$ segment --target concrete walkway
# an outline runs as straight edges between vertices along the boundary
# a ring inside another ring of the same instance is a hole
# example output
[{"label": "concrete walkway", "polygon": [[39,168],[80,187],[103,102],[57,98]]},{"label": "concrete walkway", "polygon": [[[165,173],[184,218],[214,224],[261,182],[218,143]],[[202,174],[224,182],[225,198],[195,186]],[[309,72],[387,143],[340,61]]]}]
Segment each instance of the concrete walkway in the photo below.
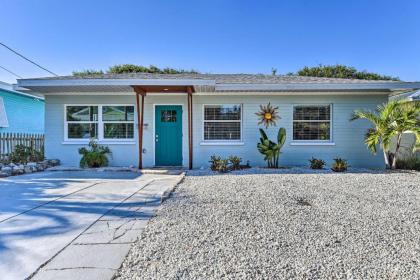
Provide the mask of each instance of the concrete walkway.
[{"label": "concrete walkway", "polygon": [[131,245],[137,238],[160,203],[162,195],[173,187],[182,179],[182,175],[146,174],[142,175],[126,172],[49,172],[17,177],[6,180],[0,180],[0,271],[1,279],[23,279],[30,276],[36,279],[111,279],[115,271],[121,264]]}]

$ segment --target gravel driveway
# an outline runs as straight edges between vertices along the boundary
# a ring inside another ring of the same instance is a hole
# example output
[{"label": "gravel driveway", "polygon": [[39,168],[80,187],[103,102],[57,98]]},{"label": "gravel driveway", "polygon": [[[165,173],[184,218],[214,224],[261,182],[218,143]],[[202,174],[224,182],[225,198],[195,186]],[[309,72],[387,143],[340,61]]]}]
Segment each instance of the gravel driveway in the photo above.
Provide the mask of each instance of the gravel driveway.
[{"label": "gravel driveway", "polygon": [[313,174],[291,174],[287,171],[282,174],[233,174],[213,176],[190,174],[152,220],[130,252],[118,274],[118,279],[272,279],[298,278],[303,279],[348,278],[365,279],[369,278],[420,279],[420,173],[399,173],[383,174],[379,173]]}]

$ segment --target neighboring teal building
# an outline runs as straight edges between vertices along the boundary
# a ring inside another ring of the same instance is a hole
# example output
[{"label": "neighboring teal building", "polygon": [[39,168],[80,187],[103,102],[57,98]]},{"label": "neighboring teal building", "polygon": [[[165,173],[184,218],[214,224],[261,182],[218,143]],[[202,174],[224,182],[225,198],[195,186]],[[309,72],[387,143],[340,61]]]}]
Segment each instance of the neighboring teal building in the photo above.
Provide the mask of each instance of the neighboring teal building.
[{"label": "neighboring teal building", "polygon": [[45,105],[44,98],[33,94],[28,94],[13,90],[13,87],[9,84],[0,82],[0,133],[10,132],[17,133],[44,133],[44,111]]}]

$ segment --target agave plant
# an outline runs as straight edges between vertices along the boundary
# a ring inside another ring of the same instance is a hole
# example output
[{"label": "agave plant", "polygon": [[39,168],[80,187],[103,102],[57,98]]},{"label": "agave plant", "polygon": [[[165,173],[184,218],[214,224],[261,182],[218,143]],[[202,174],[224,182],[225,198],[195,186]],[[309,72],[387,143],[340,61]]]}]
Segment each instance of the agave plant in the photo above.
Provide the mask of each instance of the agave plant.
[{"label": "agave plant", "polygon": [[264,130],[260,128],[259,130],[261,135],[260,139],[260,143],[257,144],[258,151],[262,154],[264,155],[264,160],[268,162],[267,163],[269,168],[277,168],[279,167],[278,162],[281,148],[282,148],[285,142],[286,138],[286,132],[285,128],[280,128],[277,135],[277,143],[274,142],[270,140]]},{"label": "agave plant", "polygon": [[278,114],[278,107],[273,107],[269,102],[266,106],[260,105],[260,111],[256,113],[255,113],[259,118],[259,120],[258,125],[263,124],[267,128],[271,125],[275,126],[276,125],[276,121],[280,118]]}]

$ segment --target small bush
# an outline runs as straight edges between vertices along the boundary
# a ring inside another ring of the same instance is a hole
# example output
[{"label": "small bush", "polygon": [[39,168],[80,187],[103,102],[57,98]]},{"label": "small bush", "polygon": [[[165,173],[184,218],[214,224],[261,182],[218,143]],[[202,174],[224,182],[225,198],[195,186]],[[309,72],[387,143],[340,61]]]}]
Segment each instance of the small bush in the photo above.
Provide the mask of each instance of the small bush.
[{"label": "small bush", "polygon": [[210,162],[209,160],[211,170],[213,171],[217,171],[223,173],[233,170],[239,170],[243,168],[241,164],[242,160],[240,157],[236,156],[231,156],[230,155],[228,159],[223,159],[219,156],[214,155],[210,157]]},{"label": "small bush", "polygon": [[242,160],[241,158],[237,156],[232,156],[231,154],[228,159],[231,165],[231,169],[234,170],[240,170],[241,168],[241,164]]},{"label": "small bush", "polygon": [[216,171],[220,172],[221,173],[225,173],[229,171],[230,170],[229,165],[229,160],[227,159],[221,159],[218,163],[218,165],[216,169]]},{"label": "small bush", "polygon": [[43,152],[38,151],[34,148],[25,146],[21,144],[17,144],[19,145],[16,145],[14,150],[9,156],[9,161],[15,163],[25,164],[29,162],[38,162],[44,160],[44,156]]},{"label": "small bush", "polygon": [[310,168],[313,169],[323,169],[326,163],[321,159],[317,159],[313,157],[309,160],[310,164]]},{"label": "small bush", "polygon": [[411,170],[415,170],[420,171],[420,157],[417,157],[413,155],[413,156],[403,159],[397,159],[396,166],[397,169]]},{"label": "small bush", "polygon": [[219,156],[214,155],[210,157],[210,162],[209,160],[211,170],[213,171],[217,171],[219,165],[221,160],[221,157]]},{"label": "small bush", "polygon": [[80,161],[80,167],[84,168],[87,167],[94,168],[106,166],[108,165],[108,159],[107,154],[111,154],[111,150],[106,146],[101,146],[96,143],[96,141],[92,140],[89,143],[89,148],[91,149],[87,149],[83,147],[79,149],[79,154],[83,155]]},{"label": "small bush", "polygon": [[334,159],[334,164],[333,162],[332,167],[331,169],[335,172],[342,172],[346,171],[349,166],[347,162],[347,160],[339,158],[335,158],[337,159]]}]

